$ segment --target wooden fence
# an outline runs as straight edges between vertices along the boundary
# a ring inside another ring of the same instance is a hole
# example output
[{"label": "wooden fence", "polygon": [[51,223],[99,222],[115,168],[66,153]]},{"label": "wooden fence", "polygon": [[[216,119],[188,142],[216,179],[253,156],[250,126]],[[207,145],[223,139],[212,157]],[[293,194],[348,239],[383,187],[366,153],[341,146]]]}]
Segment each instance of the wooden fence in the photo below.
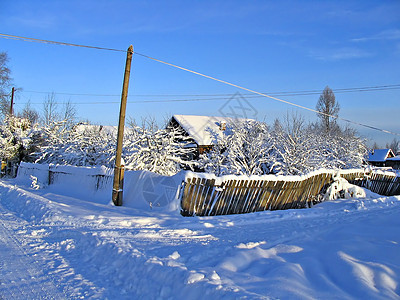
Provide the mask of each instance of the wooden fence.
[{"label": "wooden fence", "polygon": [[348,181],[359,186],[364,187],[378,194],[388,196],[396,195],[400,195],[400,177],[393,175],[378,173],[373,173],[369,174],[365,174],[363,178],[356,178]]},{"label": "wooden fence", "polygon": [[[185,180],[181,197],[181,215],[186,216],[208,216],[249,213],[258,211],[303,208],[309,207],[323,200],[323,195],[327,188],[333,181],[334,172],[323,172],[305,176],[288,176],[284,177],[262,176],[256,179],[243,179],[230,176],[225,180],[221,178],[216,185],[218,178],[206,179],[194,173]],[[340,176],[352,183],[366,187],[377,193],[384,195],[400,194],[400,177],[377,174],[367,175],[362,169],[349,172],[341,172]]]},{"label": "wooden fence", "polygon": [[[183,183],[180,195],[181,211],[182,216],[209,216],[247,213],[268,210],[276,210],[300,208],[306,208],[323,201],[323,196],[326,190],[332,183],[336,174],[334,171],[314,173],[307,176],[276,176],[270,175],[247,178],[242,176],[213,177],[207,179],[205,174],[189,172]],[[80,186],[84,185],[90,188],[98,189],[111,188],[112,184],[112,177],[110,172],[102,170],[96,171],[81,167],[79,173],[75,173],[74,169],[68,170],[68,168],[55,166],[21,163],[19,171],[22,178],[32,176],[36,177],[43,185],[51,185],[57,183],[65,183],[74,186]],[[369,189],[374,192],[385,196],[400,195],[400,177],[390,173],[374,172],[367,173],[362,170],[351,170],[349,171],[342,171],[338,174],[351,183]]]},{"label": "wooden fence", "polygon": [[77,188],[82,187],[83,184],[88,187],[97,190],[111,187],[113,178],[110,174],[110,170],[95,168],[78,167],[66,166],[62,166],[43,164],[26,163],[22,162],[18,169],[18,176],[22,178],[29,178],[31,175],[36,178],[39,183],[45,186],[49,185],[66,183]]}]

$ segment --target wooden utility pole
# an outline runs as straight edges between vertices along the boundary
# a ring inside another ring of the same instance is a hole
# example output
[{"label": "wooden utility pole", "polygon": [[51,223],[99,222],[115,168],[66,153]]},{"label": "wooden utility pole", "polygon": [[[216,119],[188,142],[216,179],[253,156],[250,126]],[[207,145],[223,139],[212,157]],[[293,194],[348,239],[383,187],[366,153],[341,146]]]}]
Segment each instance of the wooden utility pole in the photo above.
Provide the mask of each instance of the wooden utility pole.
[{"label": "wooden utility pole", "polygon": [[13,113],[14,96],[15,89],[13,86],[11,94],[11,100],[10,111],[10,115],[14,114]]},{"label": "wooden utility pole", "polygon": [[124,165],[121,165],[122,151],[123,138],[124,132],[125,116],[127,99],[129,83],[131,64],[133,53],[133,47],[131,44],[127,51],[127,54],[125,70],[121,100],[119,120],[117,140],[116,154],[113,185],[112,198],[114,205],[118,206],[122,206],[123,192],[124,168]]}]

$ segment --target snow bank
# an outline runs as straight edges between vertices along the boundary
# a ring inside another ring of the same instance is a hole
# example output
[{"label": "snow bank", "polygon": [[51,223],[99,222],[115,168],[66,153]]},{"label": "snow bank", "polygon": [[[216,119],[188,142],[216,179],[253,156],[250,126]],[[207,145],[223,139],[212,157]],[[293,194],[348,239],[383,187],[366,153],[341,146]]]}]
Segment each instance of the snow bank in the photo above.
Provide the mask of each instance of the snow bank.
[{"label": "snow bank", "polygon": [[[19,184],[38,189],[45,187],[50,190],[62,191],[66,195],[74,197],[86,198],[90,201],[106,204],[111,204],[111,195],[113,180],[113,170],[105,167],[81,167],[60,165],[23,163],[20,164],[16,180]],[[125,172],[123,195],[123,206],[141,209],[147,211],[155,210],[160,211],[180,211],[179,194],[184,177],[184,171],[173,176],[164,176],[147,171],[125,171]]]},{"label": "snow bank", "polygon": [[346,179],[339,177],[341,176],[335,176],[334,181],[329,187],[326,192],[324,196],[324,201],[329,200],[334,200],[340,198],[348,199],[353,198],[364,198],[367,196],[365,191],[366,190],[362,188],[355,185],[350,184]]},{"label": "snow bank", "polygon": [[173,176],[165,176],[147,171],[126,171],[125,173],[123,199],[123,205],[128,207],[139,208],[147,211],[151,210],[164,211],[180,211],[179,195],[183,181],[185,177],[184,174],[186,172],[181,172]]},{"label": "snow bank", "polygon": [[[91,203],[85,198],[72,198],[61,193],[66,190],[57,190],[57,183],[42,190],[25,189],[15,185],[14,179],[0,180],[0,240],[9,241],[11,236],[14,243],[0,247],[1,266],[0,298],[34,299],[21,294],[5,297],[13,287],[31,287],[44,278],[52,282],[65,299],[296,299],[400,299],[400,257],[399,253],[400,235],[400,196],[390,197],[375,196],[367,198],[337,200],[324,202],[306,210],[269,211],[260,213],[198,218],[182,218],[176,214],[158,213],[155,208],[150,212],[129,208]],[[154,187],[159,186],[163,178],[146,172],[127,172],[126,204],[131,193],[146,191],[146,186],[129,186],[131,181],[152,182]],[[33,277],[25,267],[11,261],[14,252],[23,253],[30,262],[46,276]],[[58,299],[57,294],[45,294],[43,289],[37,298]],[[52,194],[47,190],[54,187]]]}]

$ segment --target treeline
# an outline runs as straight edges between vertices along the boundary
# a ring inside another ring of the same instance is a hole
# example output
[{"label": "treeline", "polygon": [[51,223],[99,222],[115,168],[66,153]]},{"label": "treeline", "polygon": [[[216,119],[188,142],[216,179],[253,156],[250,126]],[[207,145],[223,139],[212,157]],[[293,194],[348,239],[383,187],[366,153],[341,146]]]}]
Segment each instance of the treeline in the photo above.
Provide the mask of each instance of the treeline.
[{"label": "treeline", "polygon": [[[293,113],[282,120],[277,120],[270,126],[263,122],[251,121],[240,121],[227,124],[226,134],[209,131],[213,138],[213,147],[207,152],[198,156],[192,140],[176,128],[160,128],[153,122],[144,122],[140,127],[131,121],[124,135],[123,157],[126,168],[134,170],[147,170],[165,175],[172,175],[183,169],[200,170],[218,175],[232,174],[243,175],[282,174],[302,174],[319,168],[355,168],[363,165],[367,149],[364,142],[353,129],[336,127],[328,132],[319,124],[307,124],[301,116]],[[53,121],[40,125],[33,125],[26,119],[8,115],[0,128],[0,157],[18,163],[19,161],[73,165],[80,166],[102,166],[113,167],[116,139],[116,128],[79,124],[71,125],[64,121]]]}]

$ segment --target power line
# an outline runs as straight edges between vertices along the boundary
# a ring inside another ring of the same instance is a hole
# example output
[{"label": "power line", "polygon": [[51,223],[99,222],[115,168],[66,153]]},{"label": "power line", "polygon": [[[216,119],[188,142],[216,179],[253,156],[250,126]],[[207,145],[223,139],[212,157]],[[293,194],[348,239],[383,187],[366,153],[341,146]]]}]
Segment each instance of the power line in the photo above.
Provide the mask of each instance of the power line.
[{"label": "power line", "polygon": [[182,67],[172,63],[166,62],[156,58],[151,57],[147,55],[141,54],[136,52],[136,54],[151,60],[173,67],[190,73],[222,83],[239,89],[271,99],[280,102],[296,107],[316,113],[322,115],[336,119],[338,119],[346,122],[351,123],[368,128],[391,134],[400,136],[400,134],[368,125],[356,122],[336,116],[322,112],[288,101],[256,91],[233,83],[220,79],[211,76],[189,69]]},{"label": "power line", "polygon": [[10,39],[17,40],[33,42],[39,43],[50,44],[79,47],[94,49],[121,52],[128,52],[125,50],[117,49],[101,47],[84,45],[78,44],[69,43],[61,42],[54,41],[41,39],[26,37],[11,35],[5,34],[1,34],[0,32],[0,38]]},{"label": "power line", "polygon": [[[395,90],[400,89],[400,84],[395,84],[391,85],[374,86],[364,87],[342,88],[332,89],[334,93],[364,92],[374,91]],[[127,97],[197,97],[201,96],[220,97],[228,97],[233,95],[229,94],[219,93],[221,94],[132,94]],[[119,94],[103,94],[81,93],[57,92],[51,91],[53,92],[25,90],[21,92],[24,93],[52,94],[58,95],[79,96],[107,97],[119,97]],[[323,92],[320,90],[306,90],[304,91],[291,91],[269,92],[264,92],[267,94],[277,96],[300,96],[320,94]],[[254,94],[248,93],[242,93],[243,96],[253,95]],[[257,97],[262,97],[260,96],[254,96]]]},{"label": "power line", "polygon": [[[283,103],[299,108],[332,118],[341,120],[346,122],[351,123],[368,128],[391,134],[396,135],[400,135],[399,133],[390,132],[390,131],[374,127],[332,115],[298,104],[285,100],[260,92],[217,78],[171,63],[134,51],[133,53],[140,56],[154,61],[163,64],[209,79],[215,81],[246,91],[252,94],[254,94],[277,101]],[[124,50],[108,48],[91,46],[76,44],[53,41],[48,40],[25,37],[3,34],[0,33],[1,38],[11,39],[34,42],[40,43],[61,45],[68,46],[81,47],[102,50],[114,51],[123,52],[128,52]]]}]

